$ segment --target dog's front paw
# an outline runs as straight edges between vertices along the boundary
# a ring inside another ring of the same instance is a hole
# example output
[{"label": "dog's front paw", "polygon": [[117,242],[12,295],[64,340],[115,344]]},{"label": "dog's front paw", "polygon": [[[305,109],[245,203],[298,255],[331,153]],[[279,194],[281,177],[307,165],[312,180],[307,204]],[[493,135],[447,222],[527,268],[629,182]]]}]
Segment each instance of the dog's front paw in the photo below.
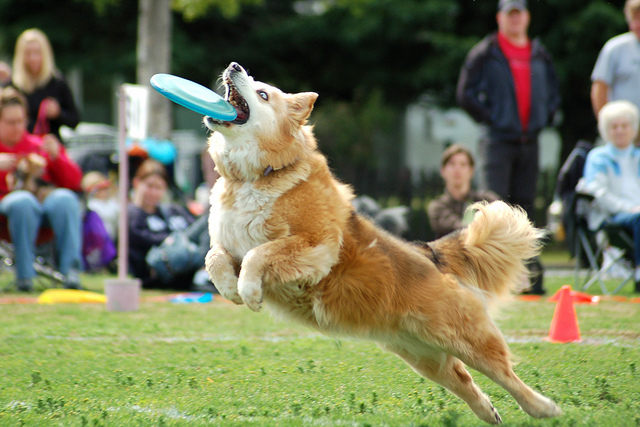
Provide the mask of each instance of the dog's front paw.
[{"label": "dog's front paw", "polygon": [[218,281],[211,279],[217,289],[224,298],[233,302],[239,305],[243,304],[243,300],[240,296],[237,290],[237,279],[233,278],[235,279],[231,284],[229,281],[219,280]]},{"label": "dog's front paw", "polygon": [[211,249],[207,255],[206,260],[206,268],[209,274],[209,276],[216,288],[224,298],[238,304],[243,304],[242,298],[238,295],[237,286],[238,279],[234,272],[233,266],[229,263],[224,261],[224,257],[220,256],[219,253]]},{"label": "dog's front paw", "polygon": [[237,287],[237,283],[238,279],[235,275],[224,274],[220,274],[220,271],[212,272],[210,270],[209,275],[212,282],[220,293],[222,297],[233,302],[237,304],[243,304],[242,299],[238,293]]},{"label": "dog's front paw", "polygon": [[252,310],[257,312],[261,309],[263,296],[262,287],[262,281],[258,279],[249,279],[241,276],[238,282],[238,293],[246,305]]}]

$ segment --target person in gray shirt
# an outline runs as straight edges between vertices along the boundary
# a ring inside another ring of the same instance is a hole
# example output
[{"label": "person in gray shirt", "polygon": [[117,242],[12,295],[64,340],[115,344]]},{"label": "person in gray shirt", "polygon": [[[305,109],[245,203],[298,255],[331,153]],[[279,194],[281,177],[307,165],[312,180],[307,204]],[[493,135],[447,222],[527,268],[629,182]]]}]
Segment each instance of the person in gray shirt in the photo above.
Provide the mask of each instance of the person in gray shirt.
[{"label": "person in gray shirt", "polygon": [[[630,31],[614,37],[607,41],[600,52],[591,75],[592,84],[591,91],[591,101],[596,118],[600,110],[607,102],[622,99],[630,101],[640,109],[640,0],[627,0],[624,9],[625,15]],[[636,140],[636,146],[640,141],[640,136]]]}]

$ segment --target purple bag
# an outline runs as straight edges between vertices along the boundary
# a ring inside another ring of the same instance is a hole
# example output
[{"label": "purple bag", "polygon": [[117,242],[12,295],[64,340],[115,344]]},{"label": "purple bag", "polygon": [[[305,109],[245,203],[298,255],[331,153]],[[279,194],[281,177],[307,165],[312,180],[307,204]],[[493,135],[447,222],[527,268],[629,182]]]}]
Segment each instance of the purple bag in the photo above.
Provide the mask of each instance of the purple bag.
[{"label": "purple bag", "polygon": [[108,234],[101,218],[97,213],[91,210],[87,210],[84,216],[83,223],[83,239],[82,256],[85,271],[94,271],[99,270],[105,267],[116,257],[117,253],[114,243]]}]

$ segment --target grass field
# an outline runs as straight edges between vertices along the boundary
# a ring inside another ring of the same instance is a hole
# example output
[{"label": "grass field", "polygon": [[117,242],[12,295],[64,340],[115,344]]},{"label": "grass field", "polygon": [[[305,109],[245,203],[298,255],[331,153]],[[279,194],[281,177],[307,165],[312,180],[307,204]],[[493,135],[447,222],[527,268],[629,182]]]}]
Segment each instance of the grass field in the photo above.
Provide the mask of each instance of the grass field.
[{"label": "grass field", "polygon": [[[0,426],[202,426],[472,426],[483,425],[464,404],[439,386],[420,378],[397,358],[380,350],[372,343],[326,337],[299,325],[284,323],[221,300],[206,304],[178,304],[150,300],[161,293],[144,291],[140,309],[135,312],[107,312],[103,304],[2,304],[0,320]],[[581,343],[553,344],[542,340],[548,333],[555,305],[542,301],[516,301],[504,309],[498,321],[518,361],[516,372],[526,382],[560,404],[565,414],[552,420],[534,420],[522,412],[506,392],[475,371],[471,372],[479,386],[488,394],[508,426],[640,426],[640,305],[625,301],[605,300],[596,305],[576,305],[582,338]],[[571,284],[572,277],[547,277],[545,284],[551,294],[564,284]],[[83,276],[91,290],[101,291],[106,276]],[[631,284],[620,293],[633,298]]]}]

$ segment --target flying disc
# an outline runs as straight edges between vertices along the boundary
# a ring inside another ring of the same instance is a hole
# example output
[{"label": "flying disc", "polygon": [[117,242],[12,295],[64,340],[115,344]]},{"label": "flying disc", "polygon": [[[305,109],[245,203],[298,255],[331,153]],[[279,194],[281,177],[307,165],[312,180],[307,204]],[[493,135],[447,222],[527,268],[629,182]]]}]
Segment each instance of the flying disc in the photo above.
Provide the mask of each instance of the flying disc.
[{"label": "flying disc", "polygon": [[237,116],[237,111],[233,106],[214,91],[193,81],[169,74],[156,74],[151,77],[150,82],[151,86],[163,95],[172,101],[200,114],[224,121],[233,121]]}]

